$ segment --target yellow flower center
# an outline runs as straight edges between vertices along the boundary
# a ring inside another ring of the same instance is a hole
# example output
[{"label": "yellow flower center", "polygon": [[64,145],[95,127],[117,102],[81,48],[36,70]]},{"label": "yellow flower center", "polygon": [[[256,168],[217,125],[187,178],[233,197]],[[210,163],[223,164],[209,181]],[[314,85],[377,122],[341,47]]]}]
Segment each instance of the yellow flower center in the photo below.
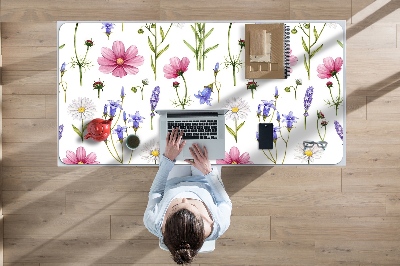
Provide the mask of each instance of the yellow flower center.
[{"label": "yellow flower center", "polygon": [[152,150],[151,153],[151,155],[155,157],[159,156],[159,151],[157,150]]},{"label": "yellow flower center", "polygon": [[79,107],[78,110],[79,113],[84,113],[85,111],[85,107]]},{"label": "yellow flower center", "polygon": [[79,164],[84,164],[84,163],[80,161],[81,162],[76,163]]},{"label": "yellow flower center", "polygon": [[304,150],[304,155],[309,156],[307,157],[311,157],[313,154],[314,153],[310,150],[306,150],[305,152]]},{"label": "yellow flower center", "polygon": [[236,161],[232,161],[231,165],[232,164],[237,164],[237,162]]},{"label": "yellow flower center", "polygon": [[118,58],[116,61],[117,64],[119,65],[123,65],[124,64],[124,60],[122,58]]},{"label": "yellow flower center", "polygon": [[239,108],[237,107],[232,107],[232,109],[231,109],[233,113],[237,113],[239,110]]}]

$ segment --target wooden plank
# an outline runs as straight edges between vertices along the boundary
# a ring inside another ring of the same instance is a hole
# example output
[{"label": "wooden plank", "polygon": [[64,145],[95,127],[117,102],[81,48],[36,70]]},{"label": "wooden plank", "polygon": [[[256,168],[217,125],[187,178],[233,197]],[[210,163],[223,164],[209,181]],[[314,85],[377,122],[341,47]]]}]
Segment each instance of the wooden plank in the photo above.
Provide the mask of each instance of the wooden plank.
[{"label": "wooden plank", "polygon": [[288,216],[282,217],[277,217],[273,216],[271,219],[271,239],[275,241],[290,240],[323,240],[327,239],[332,240],[345,240],[352,241],[356,240],[375,241],[399,240],[400,230],[398,226],[400,222],[400,217],[323,217],[319,216],[311,217],[292,217]]},{"label": "wooden plank", "polygon": [[222,236],[220,239],[228,239],[226,238],[237,240],[241,240],[245,241],[249,239],[262,241],[266,241],[270,239],[270,228],[271,230],[270,216],[232,216],[230,225],[228,229]]},{"label": "wooden plank", "polygon": [[144,215],[148,200],[148,192],[104,192],[106,191],[98,192],[72,192],[66,191],[66,212],[69,214],[80,214],[97,213],[105,215],[125,215],[128,213],[134,215]]},{"label": "wooden plank", "polygon": [[51,138],[55,138],[55,128],[57,128],[57,123],[56,119],[3,119],[3,128],[4,132],[3,137],[3,142],[44,142]]},{"label": "wooden plank", "polygon": [[400,130],[400,121],[394,120],[390,121],[390,126],[388,126],[388,121],[385,121],[385,119],[379,120],[356,120],[352,119],[351,122],[347,121],[346,130],[347,134],[346,137],[348,142],[355,143],[367,143],[377,145],[382,144],[382,135],[385,139],[384,142],[394,144],[400,144],[400,140],[397,135]]},{"label": "wooden plank", "polygon": [[52,192],[32,191],[27,192],[25,191],[3,191],[3,215],[18,214],[61,214],[65,213],[65,193],[56,191]]},{"label": "wooden plank", "polygon": [[47,47],[40,47],[34,46],[30,47],[18,46],[13,47],[8,47],[3,49],[3,68],[7,71],[33,71],[37,70],[48,71],[53,71],[58,69],[57,64],[57,51],[55,46]]},{"label": "wooden plank", "polygon": [[[37,46],[56,47],[57,43],[57,25],[56,20],[41,23],[37,22],[33,23],[27,23],[27,21],[19,22],[5,22],[5,20],[2,20],[2,48],[13,46]],[[12,6],[16,2],[12,1],[6,1],[9,2],[8,7]],[[3,16],[4,8],[6,4],[2,2],[2,18]],[[25,8],[21,8],[20,12],[24,13],[23,9]]]},{"label": "wooden plank", "polygon": [[321,192],[299,193],[294,193],[270,192],[266,193],[244,192],[240,192],[231,197],[233,207],[232,216],[244,216],[248,215],[252,216],[299,216],[304,217],[313,216],[336,217],[361,216],[386,216],[386,194],[382,193],[327,193]]},{"label": "wooden plank", "polygon": [[[160,264],[173,262],[169,252],[164,251],[159,248],[157,239],[147,240],[49,240],[51,241],[32,239],[5,239],[5,247],[8,251],[5,257],[5,262],[26,262],[39,261],[42,263],[74,263],[80,261],[94,265],[98,264],[125,263],[145,264],[147,263]],[[233,265],[241,265],[246,264],[250,261],[256,265],[313,265],[315,261],[314,241],[298,241],[294,242],[288,241],[281,242],[259,241],[245,241],[241,240],[237,241],[230,239],[217,239],[216,251],[205,254],[198,254],[194,263],[202,264]],[[53,254],[58,254],[57,258]]]},{"label": "wooden plank", "polygon": [[400,216],[400,194],[398,193],[399,189],[396,194],[389,194],[387,195],[386,204],[386,211],[388,216]]},{"label": "wooden plank", "polygon": [[[379,120],[380,121],[384,120],[387,121],[395,121],[399,117],[400,111],[398,107],[400,103],[400,97],[390,97],[384,96],[386,97],[367,97],[367,119],[373,121]],[[400,86],[399,89],[400,91]]]},{"label": "wooden plank", "polygon": [[154,176],[159,168],[151,167],[136,167],[133,172],[131,167],[114,167],[94,166],[82,168],[66,167],[59,167],[55,168],[50,166],[34,167],[22,167],[4,167],[3,172],[3,191],[13,190],[24,191],[73,191],[82,192],[86,191],[133,192],[148,192],[153,181],[153,178],[148,178]]},{"label": "wooden plank", "polygon": [[346,262],[358,262],[361,264],[369,264],[367,265],[375,264],[379,265],[396,264],[400,261],[400,241],[351,241],[345,240],[341,241],[333,240],[317,240],[315,244],[316,248],[315,254],[318,262],[319,261],[321,265],[327,262],[333,263]]},{"label": "wooden plank", "polygon": [[[142,265],[149,266],[162,266],[160,265],[167,266],[175,266],[177,265],[172,259],[168,260],[174,262],[172,263],[163,263],[159,264],[151,263],[133,263],[135,264],[127,263],[106,263],[108,264],[100,263],[94,263],[96,264],[91,263],[87,263],[83,262],[79,263],[40,263],[40,266],[134,266],[138,265],[138,266]],[[189,265],[194,266],[200,266],[200,264],[192,263]]]},{"label": "wooden plank", "polygon": [[398,11],[399,5],[398,1],[382,0],[352,0],[352,23],[360,25],[366,28],[373,24],[377,24],[379,22],[397,22],[400,13]]},{"label": "wooden plank", "polygon": [[[328,18],[332,20],[347,20],[351,18],[351,1],[345,0],[326,0],[315,2],[307,0],[290,0],[290,20],[323,20]],[[335,6],[335,8],[326,8],[329,6]]]},{"label": "wooden plank", "polygon": [[363,167],[368,168],[390,168],[398,164],[398,153],[400,145],[394,144],[386,144],[388,143],[366,145],[365,143],[361,143],[358,141],[355,140],[347,142],[347,158],[346,167],[355,168],[359,168]]},{"label": "wooden plank", "polygon": [[[359,12],[365,13],[369,8],[367,7],[369,6],[375,2],[377,1],[375,0],[351,0],[352,13],[352,17],[351,22],[353,23],[357,23],[357,17]],[[358,20],[360,20],[359,17]],[[363,10],[366,9],[365,11]]]},{"label": "wooden plank", "polygon": [[309,167],[305,168],[301,167],[273,167],[269,168],[263,167],[255,168],[257,167],[223,167],[221,175],[227,192],[230,195],[241,191],[261,193],[280,192],[284,193],[309,192],[313,191],[314,192],[339,192],[341,184],[341,172],[340,168],[324,167]]},{"label": "wooden plank", "polygon": [[44,94],[48,95],[57,93],[57,72],[53,70],[47,71],[39,70],[41,71],[9,71],[2,69],[3,94]]},{"label": "wooden plank", "polygon": [[40,166],[47,166],[54,165],[56,168],[57,158],[57,151],[56,136],[44,142],[38,143],[21,143],[17,142],[13,143],[3,143],[3,167],[9,166],[12,167],[31,166],[35,167]]},{"label": "wooden plank", "polygon": [[153,235],[148,231],[143,222],[143,215],[129,215],[131,216],[123,215],[119,216],[115,215],[111,215],[111,239],[118,240],[141,239],[154,239]]},{"label": "wooden plank", "polygon": [[46,112],[46,118],[49,119],[57,119],[57,95],[47,95],[45,96]]},{"label": "wooden plank", "polygon": [[40,266],[40,264],[38,263],[4,263],[3,266]]},{"label": "wooden plank", "polygon": [[374,168],[370,169],[366,168],[343,168],[343,176],[342,180],[343,184],[343,192],[349,192],[354,193],[358,192],[369,193],[395,193],[400,191],[400,181],[398,177],[400,176],[400,168]]},{"label": "wooden plank", "polygon": [[259,0],[237,1],[232,5],[232,1],[226,0],[220,0],[217,8],[213,2],[203,0],[201,1],[192,1],[184,2],[177,0],[160,0],[160,14],[159,18],[162,20],[171,20],[176,21],[187,20],[192,21],[196,20],[200,21],[209,20],[244,20],[289,19],[289,8],[290,0],[275,1],[271,0]]},{"label": "wooden plank", "polygon": [[6,215],[4,221],[4,238],[39,239],[110,239],[110,216],[106,215],[73,215],[41,214],[27,214],[23,215]]},{"label": "wooden plank", "polygon": [[6,118],[45,118],[45,95],[3,95],[3,119]]},{"label": "wooden plank", "polygon": [[[346,43],[347,47],[354,49],[373,49],[377,48],[382,49],[389,49],[396,48],[396,25],[392,22],[383,22],[381,19],[380,21],[371,25],[367,27],[358,24],[348,27],[347,36],[349,36]],[[375,37],[371,39],[371,33]]]},{"label": "wooden plank", "polygon": [[[346,88],[348,97],[355,96],[371,96],[380,97],[385,95],[389,97],[396,96],[400,96],[400,90],[398,89],[400,86],[400,61],[395,59],[400,57],[400,50],[395,48],[389,49],[382,49],[378,48],[370,49],[362,49],[348,45],[346,52],[347,59],[346,64]],[[384,68],[384,73],[380,70]],[[375,66],[373,67],[367,67],[364,66]],[[363,72],[359,70],[363,68]]]},{"label": "wooden plank", "polygon": [[[49,2],[45,0],[36,0],[33,6],[29,0],[14,1],[12,0],[2,0],[1,21],[24,22],[80,20],[87,20],[102,21],[106,18],[110,21],[148,20],[155,20],[160,18],[160,7],[159,0],[124,0],[100,2],[91,0],[83,2],[78,0],[72,0],[67,2],[59,1]],[[95,13],[94,8],[97,10]]]},{"label": "wooden plank", "polygon": [[[346,97],[346,117],[347,119],[352,121],[359,120],[365,121],[366,119],[366,96],[349,96],[351,97]],[[347,123],[350,124],[352,123]]]}]

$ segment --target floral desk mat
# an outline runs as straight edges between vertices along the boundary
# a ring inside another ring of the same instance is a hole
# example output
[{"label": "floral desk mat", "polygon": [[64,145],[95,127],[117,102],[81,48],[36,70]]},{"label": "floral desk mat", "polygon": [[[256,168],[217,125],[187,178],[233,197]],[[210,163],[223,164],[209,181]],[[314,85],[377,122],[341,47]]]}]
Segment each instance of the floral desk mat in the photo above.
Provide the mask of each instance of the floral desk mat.
[{"label": "floral desk mat", "polygon": [[[316,164],[335,165],[343,162],[345,152],[345,84],[344,80],[345,62],[345,34],[342,21],[326,22],[291,21],[285,22],[290,28],[290,75],[287,79],[267,80],[245,80],[244,58],[245,36],[244,27],[247,22],[232,23],[222,22],[149,23],[143,22],[58,22],[58,143],[59,165],[76,164],[127,165],[154,165],[159,163],[159,118],[156,109],[170,109],[229,108],[226,117],[226,156],[211,163],[221,164],[298,165]],[[88,137],[88,123],[95,118],[110,120],[110,134],[106,140],[97,141]],[[269,150],[258,150],[258,126],[259,122],[273,122],[274,149]],[[124,145],[129,134],[137,134],[141,142],[136,150],[131,151]],[[262,21],[262,23],[274,23],[274,21]]]}]

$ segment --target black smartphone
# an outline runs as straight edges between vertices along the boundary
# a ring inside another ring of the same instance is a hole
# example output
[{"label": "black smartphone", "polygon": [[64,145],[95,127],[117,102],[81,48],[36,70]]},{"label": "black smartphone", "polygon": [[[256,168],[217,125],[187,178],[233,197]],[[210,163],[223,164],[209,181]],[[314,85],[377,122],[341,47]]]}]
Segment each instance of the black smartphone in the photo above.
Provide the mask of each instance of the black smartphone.
[{"label": "black smartphone", "polygon": [[273,123],[259,123],[259,140],[258,138],[259,145],[259,149],[273,149]]}]

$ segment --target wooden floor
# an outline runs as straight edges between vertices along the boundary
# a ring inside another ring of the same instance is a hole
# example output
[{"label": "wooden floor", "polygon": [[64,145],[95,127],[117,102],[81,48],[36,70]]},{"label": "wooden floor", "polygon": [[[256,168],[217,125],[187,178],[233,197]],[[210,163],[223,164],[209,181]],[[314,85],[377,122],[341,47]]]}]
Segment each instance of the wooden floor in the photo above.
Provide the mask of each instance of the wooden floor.
[{"label": "wooden floor", "polygon": [[172,262],[168,253],[159,249],[157,239],[146,230],[142,221],[149,189],[157,168],[122,167],[62,168],[56,166],[57,148],[56,94],[57,90],[56,35],[56,20],[254,20],[343,19],[347,21],[347,163],[346,167],[280,167],[222,168],[223,180],[233,203],[233,209],[230,229],[217,242],[217,249],[212,253],[199,255],[194,265],[400,265],[400,71],[400,0],[222,0],[216,1],[196,0],[85,0],[1,0],[2,102],[2,210],[4,227],[3,254],[4,265],[31,266],[78,265],[131,265],[142,264],[165,265]]}]

